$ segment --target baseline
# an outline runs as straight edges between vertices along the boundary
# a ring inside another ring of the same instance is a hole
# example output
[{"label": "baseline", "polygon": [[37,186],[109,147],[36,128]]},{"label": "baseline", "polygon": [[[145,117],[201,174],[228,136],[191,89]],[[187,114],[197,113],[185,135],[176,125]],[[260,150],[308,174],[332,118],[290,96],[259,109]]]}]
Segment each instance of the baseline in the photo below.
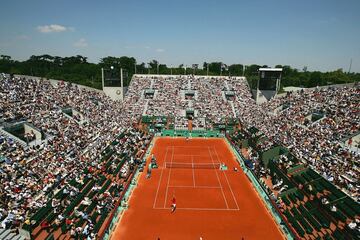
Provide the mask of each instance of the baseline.
[{"label": "baseline", "polygon": [[[216,169],[213,170],[215,170],[215,174],[216,174],[219,185],[224,199],[227,209],[229,209],[228,203],[224,193],[224,191],[221,183]],[[210,155],[210,157],[213,163],[215,164],[215,163],[211,154],[210,149],[208,146],[208,151]]]},{"label": "baseline", "polygon": [[156,193],[154,201],[153,208],[155,208],[158,194],[160,187],[161,182],[164,168],[165,168],[165,164],[168,151],[168,148],[166,148],[166,151],[164,157],[163,165],[161,170],[160,177]]},{"label": "baseline", "polygon": [[[236,197],[235,199],[235,194],[234,194],[231,186],[228,179],[226,174],[225,171],[222,171],[225,177],[227,184],[228,185],[231,192],[233,198],[237,207],[237,209],[239,209],[239,205],[238,205]],[[215,147],[213,147],[214,151],[216,155],[217,160],[220,162],[219,157],[217,151]]]}]

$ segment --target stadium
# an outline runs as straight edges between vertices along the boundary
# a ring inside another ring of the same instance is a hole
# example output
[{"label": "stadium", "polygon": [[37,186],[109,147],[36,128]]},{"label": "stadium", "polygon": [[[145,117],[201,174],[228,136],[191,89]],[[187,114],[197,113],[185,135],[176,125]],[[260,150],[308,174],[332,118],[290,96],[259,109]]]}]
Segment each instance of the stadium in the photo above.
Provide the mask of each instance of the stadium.
[{"label": "stadium", "polygon": [[258,0],[246,2],[232,1],[119,1],[95,2],[88,1],[38,1],[5,1],[0,9],[0,126],[0,240],[282,240],[360,240],[360,80],[359,49],[360,33],[356,22],[360,22],[359,3],[350,1],[346,4],[322,0],[291,3],[287,1],[268,4]]},{"label": "stadium", "polygon": [[[359,113],[359,86],[353,85],[308,89],[276,96],[257,105],[245,77],[178,75],[133,75],[123,101],[114,101],[103,92],[65,82],[33,77],[2,74],[1,84],[3,126],[1,130],[2,202],[3,215],[2,222],[4,239],[16,239],[11,229],[19,228],[19,238],[48,239],[90,238],[91,239],[215,239],[355,239],[359,237],[357,230],[349,227],[359,216],[359,206],[356,200],[359,189],[353,185],[358,179],[358,148],[348,140],[358,141]],[[173,198],[176,198],[176,211],[171,211]],[[322,145],[318,145],[320,138],[325,138]],[[271,81],[260,77],[257,81]]]}]

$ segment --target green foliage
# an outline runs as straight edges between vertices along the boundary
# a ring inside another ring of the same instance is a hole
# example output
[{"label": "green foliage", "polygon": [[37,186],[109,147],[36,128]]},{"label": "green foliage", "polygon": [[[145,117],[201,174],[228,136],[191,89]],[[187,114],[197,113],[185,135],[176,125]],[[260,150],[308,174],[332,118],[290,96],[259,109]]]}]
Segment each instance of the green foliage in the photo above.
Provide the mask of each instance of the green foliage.
[{"label": "green foliage", "polygon": [[[124,82],[125,86],[129,84],[130,79],[135,72],[139,74],[155,74],[159,71],[159,74],[166,74],[181,75],[185,74],[207,75],[242,76],[244,72],[250,86],[255,86],[257,82],[259,67],[268,67],[255,64],[245,66],[241,64],[234,64],[230,65],[226,68],[221,69],[223,62],[204,62],[202,68],[194,70],[190,67],[187,67],[182,64],[177,67],[173,67],[169,68],[166,64],[160,63],[156,60],[152,60],[147,65],[143,62],[138,64],[135,58],[126,56],[118,57],[109,56],[102,58],[98,64],[88,62],[86,57],[79,55],[67,57],[53,56],[45,54],[43,55],[33,55],[27,60],[22,62],[14,60],[9,55],[0,55],[0,72],[29,75],[53,79],[63,80],[100,89],[102,88],[101,77],[101,68],[109,68],[112,66],[118,69],[123,68],[126,77]],[[306,66],[300,71],[287,65],[275,65],[283,69],[281,84],[281,88],[289,86],[313,87],[331,84],[340,84],[360,81],[360,73],[346,73],[341,69],[325,73],[317,71],[309,72]]]},{"label": "green foliage", "polygon": [[241,64],[232,64],[234,65],[230,65],[228,71],[229,69],[229,71],[231,75],[240,76],[243,74],[243,65]]},{"label": "green foliage", "polygon": [[137,64],[136,67],[136,73],[141,74],[146,74],[147,72],[147,70],[144,62],[140,63],[142,64]]},{"label": "green foliage", "polygon": [[211,73],[215,73],[215,75],[220,75],[221,73],[221,64],[223,63],[219,62],[211,62],[213,63],[209,63],[209,70]]},{"label": "green foliage", "polygon": [[299,72],[298,70],[290,68],[289,66],[283,66],[283,73],[282,78],[281,85],[285,87],[288,86],[313,87],[334,84],[341,84],[354,82],[358,82],[360,77],[360,73],[345,73],[341,68],[335,71],[322,73],[323,72],[316,71],[312,72],[306,71]]},{"label": "green foliage", "polygon": [[261,66],[256,64],[251,64],[253,65],[246,66],[245,69],[245,76],[252,76],[256,75],[256,76],[258,75],[258,71]]},{"label": "green foliage", "polygon": [[151,67],[151,69],[156,71],[158,64],[159,64],[157,60],[153,60],[148,63],[149,67],[150,69]]}]

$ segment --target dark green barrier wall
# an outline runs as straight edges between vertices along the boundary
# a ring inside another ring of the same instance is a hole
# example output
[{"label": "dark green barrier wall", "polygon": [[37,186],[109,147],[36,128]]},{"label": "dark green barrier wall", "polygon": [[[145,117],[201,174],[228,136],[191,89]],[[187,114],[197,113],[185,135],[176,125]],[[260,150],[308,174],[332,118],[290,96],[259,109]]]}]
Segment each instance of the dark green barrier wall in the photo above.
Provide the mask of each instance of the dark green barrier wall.
[{"label": "dark green barrier wall", "polygon": [[223,137],[223,133],[222,135],[219,131],[209,131],[203,130],[205,131],[197,130],[190,131],[186,130],[163,130],[161,134],[163,136],[168,136],[173,137],[177,136],[182,137],[219,137]]},{"label": "dark green barrier wall", "polygon": [[266,167],[267,167],[270,159],[279,159],[280,153],[280,146],[276,146],[266,151],[261,154],[261,159],[263,162],[265,166]]}]

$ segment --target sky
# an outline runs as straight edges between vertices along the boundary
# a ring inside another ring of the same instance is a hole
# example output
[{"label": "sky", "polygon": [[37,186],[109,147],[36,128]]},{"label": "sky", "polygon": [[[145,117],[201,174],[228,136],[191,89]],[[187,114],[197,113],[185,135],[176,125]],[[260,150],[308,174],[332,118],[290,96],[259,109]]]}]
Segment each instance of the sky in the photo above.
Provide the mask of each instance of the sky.
[{"label": "sky", "polygon": [[360,72],[360,0],[271,0],[254,0],[250,1],[232,0],[135,0],[102,1],[88,0],[45,0],[2,0],[0,11],[0,54],[10,55],[17,60],[26,60],[32,55],[50,54],[65,57],[79,54],[88,57],[89,62],[98,62],[104,56],[131,56],[136,58],[138,62],[148,62],[155,59],[170,66],[200,64],[204,62],[219,61],[229,64],[255,64],[273,66],[277,64],[287,65],[300,69],[307,65],[308,70],[330,71],[342,68],[347,72],[352,58],[351,72]]}]

